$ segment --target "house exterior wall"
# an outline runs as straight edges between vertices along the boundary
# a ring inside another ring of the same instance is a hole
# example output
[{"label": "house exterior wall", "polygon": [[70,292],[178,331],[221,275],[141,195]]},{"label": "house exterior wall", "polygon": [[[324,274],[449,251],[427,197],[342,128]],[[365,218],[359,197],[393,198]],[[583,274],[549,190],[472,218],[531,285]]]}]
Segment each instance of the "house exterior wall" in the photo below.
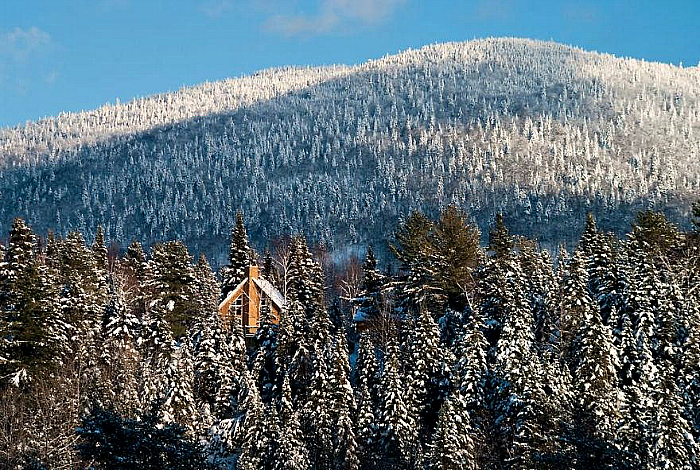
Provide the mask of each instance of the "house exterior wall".
[{"label": "house exterior wall", "polygon": [[[219,314],[225,325],[231,325],[234,320],[243,326],[245,336],[248,337],[255,335],[260,321],[260,309],[263,298],[268,296],[251,280],[259,278],[259,268],[251,265],[248,269],[247,281],[241,286],[219,306]],[[271,310],[273,323],[279,323],[280,310],[268,297],[267,300]],[[235,314],[231,310],[239,298],[242,300],[241,316],[238,318],[234,318]]]}]

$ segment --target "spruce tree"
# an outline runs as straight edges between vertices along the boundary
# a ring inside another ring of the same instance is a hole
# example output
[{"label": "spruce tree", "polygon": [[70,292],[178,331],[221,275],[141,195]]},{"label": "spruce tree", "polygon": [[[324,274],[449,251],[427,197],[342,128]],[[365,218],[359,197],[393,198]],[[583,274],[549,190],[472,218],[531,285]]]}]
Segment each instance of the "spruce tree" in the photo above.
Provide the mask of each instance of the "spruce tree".
[{"label": "spruce tree", "polygon": [[202,254],[194,268],[194,277],[193,298],[196,305],[197,315],[201,317],[207,316],[209,312],[213,312],[217,311],[218,305],[218,300],[220,296],[220,288],[218,282],[207,261],[206,257]]},{"label": "spruce tree", "polygon": [[285,376],[282,388],[282,395],[280,403],[280,413],[281,421],[279,445],[275,454],[275,463],[274,470],[308,470],[311,466],[308,450],[306,446],[300,424],[299,415],[293,406],[290,382],[288,376]]},{"label": "spruce tree", "polygon": [[587,315],[579,330],[579,346],[575,376],[575,386],[578,398],[577,408],[578,412],[577,420],[579,425],[589,437],[606,441],[613,442],[615,435],[615,429],[619,416],[619,401],[617,390],[617,352],[612,342],[612,334],[609,328],[603,324],[598,311],[595,307]]},{"label": "spruce tree", "polygon": [[162,312],[175,338],[182,336],[196,321],[195,311],[197,306],[194,298],[196,285],[194,268],[191,263],[191,258],[185,245],[179,241],[173,241],[155,245],[148,266],[144,288],[147,298],[147,308],[151,310],[156,309]]},{"label": "spruce tree", "polygon": [[427,457],[426,468],[433,470],[474,470],[478,468],[475,458],[475,448],[472,436],[474,432],[472,428],[466,404],[460,392],[457,391],[445,401],[440,410],[436,428],[431,440]]},{"label": "spruce tree", "polygon": [[103,229],[101,225],[98,225],[96,233],[92,248],[96,263],[99,270],[106,273],[108,266],[108,262],[107,249],[105,241]]},{"label": "spruce tree", "polygon": [[386,282],[386,277],[377,269],[377,260],[374,255],[373,247],[369,245],[367,252],[362,268],[363,272],[362,282],[360,286],[360,291],[357,298],[352,301],[357,307],[356,317],[361,319],[366,322],[376,321],[380,316],[381,311],[384,300],[384,286]]},{"label": "spruce tree", "polygon": [[427,309],[422,309],[413,327],[409,333],[408,344],[408,351],[407,384],[406,404],[411,415],[411,419],[415,424],[416,440],[421,436],[429,436],[436,423],[435,419],[442,404],[445,392],[440,386],[443,382],[442,371],[443,367],[439,341],[439,333],[437,325]]},{"label": "spruce tree", "polygon": [[242,212],[238,211],[236,215],[236,222],[231,234],[229,252],[229,264],[221,271],[222,277],[222,284],[221,299],[223,299],[243,281],[247,275],[247,269],[253,260],[251,249],[249,245]]},{"label": "spruce tree", "polygon": [[697,468],[700,449],[691,431],[691,426],[683,415],[683,409],[682,400],[670,373],[659,385],[656,394],[657,415],[651,423],[650,436],[650,458],[645,468],[676,470],[689,470]]},{"label": "spruce tree", "polygon": [[64,345],[68,332],[60,311],[56,311],[53,284],[36,258],[35,253],[37,246],[36,236],[23,220],[18,218],[13,223],[5,256],[0,262],[0,334],[3,338],[0,342],[0,380],[9,382],[19,385],[35,379],[55,366],[55,361],[61,359],[61,353],[66,349]]},{"label": "spruce tree", "polygon": [[331,413],[333,422],[336,423],[333,437],[334,463],[333,468],[341,470],[357,470],[359,466],[358,445],[355,433],[353,418],[356,413],[356,404],[354,394],[349,380],[350,370],[346,340],[343,332],[339,332],[336,338],[333,354],[333,374],[331,380]]},{"label": "spruce tree", "polygon": [[386,458],[398,468],[403,468],[411,462],[415,448],[416,424],[412,421],[410,411],[406,403],[406,393],[401,375],[398,347],[396,340],[392,338],[388,344],[383,366],[381,387],[382,399],[380,421],[381,444]]},{"label": "spruce tree", "polygon": [[505,225],[502,213],[498,213],[496,216],[495,225],[489,232],[489,238],[488,251],[493,252],[494,256],[498,258],[502,258],[508,256],[514,247],[514,243],[509,231]]}]

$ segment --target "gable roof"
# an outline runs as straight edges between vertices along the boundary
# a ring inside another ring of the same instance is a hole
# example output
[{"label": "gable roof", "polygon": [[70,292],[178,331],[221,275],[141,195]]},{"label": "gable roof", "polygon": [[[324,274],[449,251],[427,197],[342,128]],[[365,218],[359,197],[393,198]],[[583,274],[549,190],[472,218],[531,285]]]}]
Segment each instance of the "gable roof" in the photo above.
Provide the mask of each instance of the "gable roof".
[{"label": "gable roof", "polygon": [[285,304],[285,299],[283,295],[268,281],[264,279],[258,278],[254,278],[253,280],[260,289],[281,309]]},{"label": "gable roof", "polygon": [[[271,283],[264,279],[258,278],[252,278],[253,282],[269,297],[276,306],[280,309],[285,305],[285,300],[283,295]],[[218,309],[221,310],[225,304],[229,303],[233,298],[237,297],[250,278],[246,277],[235,287],[219,305]]]},{"label": "gable roof", "polygon": [[235,297],[237,297],[237,294],[243,287],[248,281],[248,278],[246,277],[229,293],[225,299],[221,301],[218,307],[218,310],[221,310],[221,308]]}]

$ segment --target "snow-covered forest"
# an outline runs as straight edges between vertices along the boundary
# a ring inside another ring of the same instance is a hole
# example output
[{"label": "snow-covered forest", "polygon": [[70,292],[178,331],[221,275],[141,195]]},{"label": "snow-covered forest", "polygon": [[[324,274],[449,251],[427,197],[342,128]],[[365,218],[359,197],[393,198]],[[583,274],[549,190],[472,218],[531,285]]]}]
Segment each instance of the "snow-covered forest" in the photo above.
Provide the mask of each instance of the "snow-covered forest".
[{"label": "snow-covered forest", "polygon": [[0,228],[7,232],[15,216],[22,216],[40,233],[52,228],[62,236],[75,229],[92,239],[96,225],[103,225],[106,238],[127,247],[133,236],[148,246],[159,240],[180,238],[192,251],[206,252],[215,268],[225,264],[228,229],[234,222],[234,208],[242,208],[251,224],[252,243],[260,247],[269,239],[288,232],[306,233],[333,248],[372,243],[382,247],[399,219],[416,209],[434,217],[448,203],[463,208],[484,232],[499,211],[513,228],[552,247],[565,240],[572,246],[587,211],[594,212],[602,227],[621,235],[640,209],[661,209],[676,223],[687,221],[688,196],[700,192],[700,69],[618,58],[552,43],[518,39],[486,39],[429,46],[354,66],[276,69],[79,113],[68,113],[0,132]]},{"label": "snow-covered forest", "polygon": [[[231,232],[227,265],[216,276],[203,256],[195,263],[181,241],[158,243],[147,254],[135,240],[123,255],[107,248],[101,227],[87,244],[80,232],[39,237],[22,219],[14,220],[6,246],[0,247],[0,462],[2,468],[100,468],[378,469],[531,469],[536,468],[699,469],[700,409],[700,201],[693,206],[686,232],[657,211],[638,212],[624,239],[600,230],[590,214],[571,254],[563,248],[554,256],[528,238],[512,235],[499,215],[484,238],[467,215],[450,205],[433,218],[416,211],[392,229],[391,258],[379,262],[369,246],[363,262],[339,270],[311,252],[301,236],[258,256],[251,248],[240,212]],[[254,341],[247,348],[239,323],[223,324],[216,310],[220,297],[245,276],[246,267],[255,260],[261,267],[261,275],[287,295],[278,323],[265,311]]]}]

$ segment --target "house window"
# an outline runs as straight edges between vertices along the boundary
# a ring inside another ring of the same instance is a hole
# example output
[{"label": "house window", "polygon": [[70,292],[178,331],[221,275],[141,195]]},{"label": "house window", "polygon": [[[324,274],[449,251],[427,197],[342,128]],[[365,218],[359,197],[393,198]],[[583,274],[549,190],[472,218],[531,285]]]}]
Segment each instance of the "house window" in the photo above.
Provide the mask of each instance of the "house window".
[{"label": "house window", "polygon": [[239,321],[243,322],[243,326],[245,326],[245,322],[243,316],[243,308],[242,295],[241,295],[235,299],[230,309],[230,313],[232,321]]}]

